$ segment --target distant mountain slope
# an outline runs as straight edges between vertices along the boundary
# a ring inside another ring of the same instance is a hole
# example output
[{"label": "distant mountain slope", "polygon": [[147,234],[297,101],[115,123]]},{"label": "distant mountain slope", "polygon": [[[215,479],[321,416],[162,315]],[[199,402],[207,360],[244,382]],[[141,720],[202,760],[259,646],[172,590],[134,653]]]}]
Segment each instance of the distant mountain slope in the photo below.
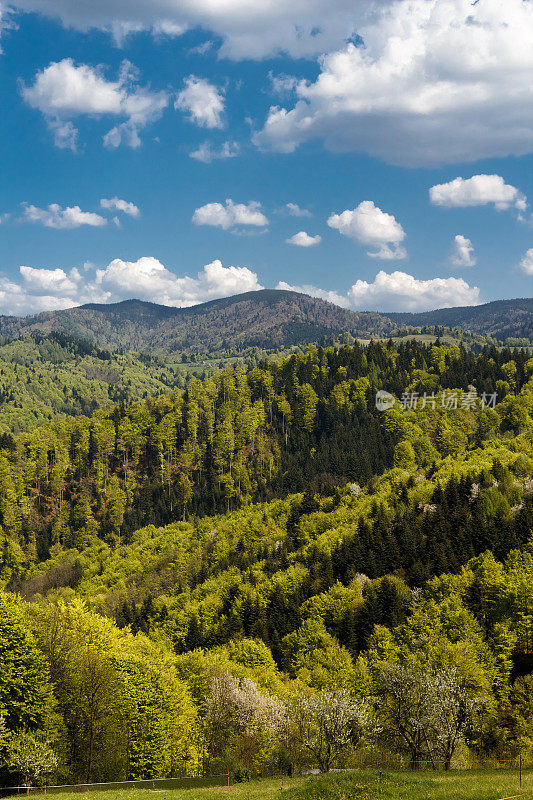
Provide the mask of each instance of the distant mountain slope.
[{"label": "distant mountain slope", "polygon": [[0,317],[0,335],[17,336],[58,331],[97,342],[102,346],[113,349],[124,348],[158,354],[213,352],[229,349],[252,347],[275,348],[319,341],[325,336],[348,331],[361,336],[387,336],[394,326],[386,317],[374,312],[363,313],[350,311],[316,298],[290,291],[262,290],[217,300],[184,309],[173,308],[137,300],[131,300],[109,305],[92,304],[68,310],[43,313],[25,318]]},{"label": "distant mountain slope", "polygon": [[48,336],[35,335],[0,342],[0,440],[3,433],[26,431],[60,417],[92,413],[96,408],[106,408],[113,404],[127,403],[185,386],[187,366],[179,364],[164,363],[159,359],[140,354],[103,351],[93,344],[54,332]]},{"label": "distant mountain slope", "polygon": [[18,337],[38,333],[60,332],[96,343],[101,347],[133,350],[163,356],[184,353],[212,353],[254,347],[272,349],[316,342],[340,333],[349,332],[362,338],[385,337],[404,326],[445,326],[505,340],[509,337],[533,339],[533,299],[502,300],[479,306],[451,308],[419,313],[399,313],[355,312],[307,295],[285,290],[261,290],[212,301],[188,308],[174,308],[133,299],[113,304],[90,304],[77,308],[25,317],[0,317],[0,335]]},{"label": "distant mountain slope", "polygon": [[456,328],[482,334],[504,340],[509,337],[526,338],[533,339],[533,299],[528,297],[523,299],[501,300],[478,306],[472,306],[448,308],[419,313],[390,313],[386,316],[398,326],[419,326],[436,325]]}]

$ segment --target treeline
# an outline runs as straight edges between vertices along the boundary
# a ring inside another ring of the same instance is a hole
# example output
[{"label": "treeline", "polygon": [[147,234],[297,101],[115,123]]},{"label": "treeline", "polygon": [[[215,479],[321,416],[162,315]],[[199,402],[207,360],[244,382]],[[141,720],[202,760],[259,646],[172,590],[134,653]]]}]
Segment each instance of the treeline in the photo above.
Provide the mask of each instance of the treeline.
[{"label": "treeline", "polygon": [[[249,369],[238,364],[205,380],[190,380],[186,391],[95,412],[92,416],[54,422],[13,439],[3,438],[0,453],[0,523],[6,535],[17,540],[31,560],[47,557],[52,546],[81,547],[94,535],[117,544],[142,525],[168,523],[179,518],[224,510],[311,487],[319,491],[351,480],[365,483],[396,461],[417,459],[422,465],[506,431],[516,433],[528,423],[528,405],[520,393],[525,391],[531,364],[525,353],[489,350],[477,356],[460,348],[407,342],[396,348],[391,343],[326,349],[311,347],[303,354]],[[405,389],[436,394],[448,388],[466,392],[473,383],[480,394],[498,392],[499,412],[478,406],[445,410],[437,397],[435,408],[425,407],[415,427],[408,414],[384,414],[375,409],[375,390],[384,388],[400,397]],[[401,440],[409,441],[398,452],[394,449]]]}]

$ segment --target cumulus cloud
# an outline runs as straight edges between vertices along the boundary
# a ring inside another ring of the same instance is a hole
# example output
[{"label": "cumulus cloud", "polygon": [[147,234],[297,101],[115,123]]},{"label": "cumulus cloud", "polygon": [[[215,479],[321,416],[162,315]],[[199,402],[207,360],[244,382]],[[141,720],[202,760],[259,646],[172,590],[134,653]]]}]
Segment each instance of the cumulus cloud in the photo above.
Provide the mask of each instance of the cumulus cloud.
[{"label": "cumulus cloud", "polygon": [[375,14],[357,30],[365,46],[351,43],[321,59],[321,72],[315,82],[299,81],[296,88],[297,100],[293,107],[272,106],[262,131],[255,135],[256,145],[290,153],[303,142],[322,138],[328,148],[337,151],[363,151],[392,163],[413,166],[472,161],[483,158],[525,154],[533,151],[533,87],[530,78],[533,67],[533,3],[522,0],[482,0],[474,4],[469,0],[400,0],[376,4]]},{"label": "cumulus cloud", "polygon": [[480,293],[478,287],[472,287],[462,279],[452,278],[435,278],[427,280],[420,280],[409,274],[399,271],[388,273],[382,270],[378,272],[373,282],[357,280],[344,296],[334,291],[323,290],[311,285],[293,286],[281,281],[276,288],[290,289],[324,299],[344,307],[362,311],[372,310],[385,312],[398,311],[421,311],[454,306],[474,305],[480,303]]},{"label": "cumulus cloud", "polygon": [[343,307],[348,308],[349,304],[348,298],[333,290],[324,290],[310,284],[294,285],[288,283],[284,281],[279,281],[275,289],[292,291],[316,297]]},{"label": "cumulus cloud", "polygon": [[354,210],[346,210],[339,214],[332,214],[327,221],[328,225],[343,235],[353,238],[365,245],[378,248],[376,252],[371,251],[367,253],[370,257],[388,260],[397,260],[407,258],[407,253],[400,243],[405,239],[405,233],[400,223],[397,222],[394,216],[384,212],[371,201],[363,201]]},{"label": "cumulus cloud", "polygon": [[23,204],[23,219],[29,222],[41,224],[47,227],[57,229],[72,229],[82,226],[101,227],[107,225],[107,220],[103,217],[95,213],[91,212],[82,211],[78,205],[71,207],[62,208],[59,204],[52,203],[45,209],[29,204]]},{"label": "cumulus cloud", "polygon": [[480,302],[480,295],[478,287],[471,287],[463,279],[451,278],[435,278],[427,280],[420,280],[404,272],[396,271],[388,274],[381,269],[371,284],[359,279],[348,292],[351,307],[360,309],[391,311],[396,310],[413,311],[454,306],[474,305]]},{"label": "cumulus cloud", "polygon": [[519,212],[525,211],[527,206],[527,198],[520,190],[510,184],[506,184],[503,177],[495,174],[479,174],[467,179],[459,177],[447,183],[435,185],[429,189],[430,200],[433,205],[445,207],[471,207],[492,204],[499,210],[506,210],[512,207],[516,208]]},{"label": "cumulus cloud", "polygon": [[477,261],[474,248],[470,239],[462,235],[458,234],[454,238],[451,261],[452,265],[456,267],[472,267],[476,265]]},{"label": "cumulus cloud", "polygon": [[117,81],[110,81],[104,75],[102,69],[83,64],[78,65],[70,58],[66,58],[37,72],[32,85],[21,85],[22,96],[29,105],[41,112],[54,136],[56,146],[73,150],[77,148],[78,132],[71,120],[82,115],[124,117],[124,121],[113,127],[104,137],[104,144],[109,147],[116,147],[123,143],[135,148],[140,145],[139,130],[159,117],[168,104],[169,98],[165,91],[153,92],[148,88],[137,86],[138,72],[129,62],[123,61]]},{"label": "cumulus cloud", "polygon": [[67,273],[62,269],[42,269],[25,266],[21,266],[19,270],[20,274],[20,282],[0,276],[0,309],[1,313],[13,315],[21,315],[50,310],[69,308],[93,298],[99,300],[105,299],[98,292],[95,286],[88,295],[83,289],[81,276],[78,270],[74,268]]},{"label": "cumulus cloud", "polygon": [[82,274],[75,268],[66,273],[63,269],[44,269],[20,266],[20,282],[0,277],[0,313],[25,314],[48,310],[67,308],[90,302],[115,302],[133,297],[168,305],[184,307],[194,305],[208,300],[263,288],[258,280],[257,274],[246,267],[224,267],[218,259],[203,267],[195,277],[179,277],[154,257],[144,257],[131,262],[116,258],[103,268],[97,268],[88,263]]},{"label": "cumulus cloud", "polygon": [[125,36],[149,29],[159,35],[181,36],[186,30],[200,27],[213,33],[222,40],[220,55],[234,59],[261,59],[269,56],[287,53],[296,57],[312,57],[342,45],[355,31],[372,3],[368,0],[335,0],[334,6],[327,0],[295,0],[285,3],[274,0],[263,0],[259,3],[250,3],[242,0],[135,0],[27,0],[13,0],[12,5],[19,9],[38,12],[60,19],[64,25],[85,31],[95,28],[110,32],[119,43]]},{"label": "cumulus cloud", "polygon": [[29,294],[23,286],[6,278],[0,277],[0,310],[2,314],[15,316],[38,313],[44,311],[68,308],[76,304],[71,298],[54,295],[40,295],[36,296]]},{"label": "cumulus cloud", "polygon": [[317,246],[322,240],[321,236],[317,235],[313,236],[304,231],[301,231],[286,239],[287,243],[295,246],[308,248],[309,247]]},{"label": "cumulus cloud", "polygon": [[27,292],[32,295],[60,295],[68,296],[72,295],[77,291],[80,278],[78,270],[72,270],[70,276],[66,274],[63,269],[39,269],[25,266],[21,266],[19,270],[24,281],[24,285]]},{"label": "cumulus cloud", "polygon": [[312,215],[310,211],[306,209],[301,207],[297,204],[292,202],[286,203],[286,208],[288,212],[291,216],[300,217],[311,217]]},{"label": "cumulus cloud", "polygon": [[213,147],[209,142],[205,141],[194,151],[189,154],[191,158],[204,163],[210,163],[214,160],[233,158],[239,155],[240,149],[238,143],[231,141],[224,142],[220,148]]},{"label": "cumulus cloud", "polygon": [[187,277],[179,278],[156,259],[151,257],[144,257],[135,262],[131,262],[115,259],[103,270],[98,270],[96,274],[96,283],[114,299],[125,299],[131,297],[155,301],[166,305],[189,306],[215,298],[263,288],[259,283],[256,273],[245,267],[224,267],[218,259],[203,267],[195,278]]},{"label": "cumulus cloud", "polygon": [[261,209],[261,204],[255,200],[245,204],[234,203],[231,199],[227,199],[224,204],[217,202],[210,203],[196,209],[192,218],[193,223],[197,225],[206,225],[221,228],[225,230],[238,228],[243,226],[266,227],[270,222]]},{"label": "cumulus cloud", "polygon": [[[83,270],[43,269],[25,266],[20,267],[20,281],[0,277],[0,313],[21,314],[71,307],[90,302],[115,302],[133,297],[172,306],[187,307],[216,298],[263,289],[256,273],[247,267],[224,267],[218,259],[204,266],[195,277],[185,276],[179,277],[154,257],[142,257],[135,261],[114,259],[107,266],[99,268],[87,261]],[[450,306],[480,303],[479,288],[469,286],[463,279],[449,278],[417,279],[411,275],[397,271],[390,274],[380,271],[373,282],[357,280],[346,294],[309,285],[294,286],[284,282],[279,282],[276,288],[297,291],[321,298],[344,307],[360,310],[392,311],[397,310],[416,311]],[[533,275],[533,248],[523,259]]]},{"label": "cumulus cloud", "polygon": [[533,247],[527,250],[524,256],[521,260],[519,265],[521,270],[527,274],[533,276]]},{"label": "cumulus cloud", "polygon": [[103,197],[100,201],[100,205],[103,209],[119,211],[129,216],[136,218],[140,216],[140,210],[134,203],[126,201],[115,196],[115,197],[107,199]]},{"label": "cumulus cloud", "polygon": [[214,128],[224,128],[224,116],[225,106],[223,90],[218,88],[207,80],[192,75],[184,80],[184,87],[177,97],[174,108],[188,112],[190,120],[200,127],[213,129]]}]

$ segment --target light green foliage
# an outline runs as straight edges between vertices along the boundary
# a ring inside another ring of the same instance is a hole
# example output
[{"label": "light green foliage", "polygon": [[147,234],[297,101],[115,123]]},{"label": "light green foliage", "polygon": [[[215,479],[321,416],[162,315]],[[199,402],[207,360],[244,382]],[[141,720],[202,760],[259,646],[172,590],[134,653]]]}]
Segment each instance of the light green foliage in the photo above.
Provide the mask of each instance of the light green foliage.
[{"label": "light green foliage", "polygon": [[46,662],[24,617],[21,605],[14,599],[0,593],[0,714],[9,730],[13,731],[21,728],[36,729],[43,728],[48,718],[52,703],[51,690]]},{"label": "light green foliage", "polygon": [[[285,362],[231,368],[205,380],[190,380],[186,391],[96,411],[90,416],[59,420],[0,442],[1,586],[21,595],[0,594],[0,707],[9,731],[46,731],[58,756],[56,779],[85,781],[197,774],[202,768],[259,774],[297,763],[328,768],[321,753],[293,749],[284,712],[298,696],[314,708],[321,699],[344,697],[370,715],[362,746],[406,749],[392,733],[385,742],[375,713],[386,673],[413,676],[411,697],[426,697],[423,716],[426,740],[417,740],[413,760],[438,753],[449,765],[459,745],[468,758],[528,752],[533,738],[528,717],[531,689],[527,681],[511,683],[513,671],[533,650],[533,558],[530,539],[533,526],[533,385],[525,355],[494,352],[477,355],[441,344],[424,348],[405,341],[399,349],[387,344],[337,349],[311,348]],[[435,392],[434,404],[377,412],[372,394],[383,384],[398,392],[410,384],[419,392]],[[475,380],[481,387],[506,382],[506,395],[494,409],[475,410],[462,400]],[[341,737],[342,763],[353,765],[361,755],[353,731]],[[459,383],[456,410],[441,403],[455,380]]]},{"label": "light green foliage", "polygon": [[50,338],[22,339],[8,341],[0,345],[0,395],[2,402],[0,413],[0,432],[16,432],[28,430],[63,415],[88,414],[100,407],[108,406],[119,401],[126,402],[166,392],[185,385],[185,371],[174,365],[130,353],[109,353],[87,343],[58,335]]},{"label": "light green foliage", "polygon": [[142,636],[134,637],[127,631],[119,631],[109,620],[87,611],[79,600],[70,603],[51,604],[32,610],[37,638],[49,662],[54,691],[64,723],[68,747],[69,768],[74,778],[83,781],[108,780],[114,777],[160,777],[196,769],[198,757],[198,733],[196,725],[196,714],[187,689],[177,677],[173,662],[168,653],[152,644]]}]

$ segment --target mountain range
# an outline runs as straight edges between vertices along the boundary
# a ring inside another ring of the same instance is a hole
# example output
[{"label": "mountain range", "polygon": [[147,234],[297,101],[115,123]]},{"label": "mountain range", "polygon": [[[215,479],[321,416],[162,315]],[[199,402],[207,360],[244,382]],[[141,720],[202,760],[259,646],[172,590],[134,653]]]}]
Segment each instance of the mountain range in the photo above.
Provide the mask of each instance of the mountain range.
[{"label": "mountain range", "polygon": [[321,341],[346,332],[361,338],[385,337],[406,326],[444,326],[495,338],[502,341],[511,337],[533,339],[533,299],[501,300],[478,306],[451,308],[419,313],[385,313],[352,311],[317,298],[287,290],[260,290],[208,302],[188,308],[175,308],[134,299],[112,304],[90,304],[66,310],[47,312],[25,317],[0,316],[0,336],[14,337],[60,332],[91,341],[110,349],[126,349],[162,355],[216,352],[256,347],[271,349]]}]

